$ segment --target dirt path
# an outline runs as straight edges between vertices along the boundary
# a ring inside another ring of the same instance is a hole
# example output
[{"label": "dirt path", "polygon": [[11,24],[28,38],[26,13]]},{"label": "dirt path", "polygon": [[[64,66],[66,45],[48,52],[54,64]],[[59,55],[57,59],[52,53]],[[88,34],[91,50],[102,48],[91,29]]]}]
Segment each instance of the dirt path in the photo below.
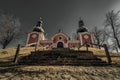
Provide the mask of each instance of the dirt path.
[{"label": "dirt path", "polygon": [[115,67],[111,66],[113,67],[108,66],[104,67],[96,67],[88,66],[90,67],[76,66],[14,66],[10,67],[4,67],[6,68],[2,67],[0,69],[0,80],[120,80],[120,69],[119,67]]}]

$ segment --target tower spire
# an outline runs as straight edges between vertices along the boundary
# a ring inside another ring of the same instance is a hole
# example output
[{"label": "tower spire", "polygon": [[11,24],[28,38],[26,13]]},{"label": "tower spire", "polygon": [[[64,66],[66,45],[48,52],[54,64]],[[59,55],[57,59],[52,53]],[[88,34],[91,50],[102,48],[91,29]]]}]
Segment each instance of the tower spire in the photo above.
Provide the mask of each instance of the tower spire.
[{"label": "tower spire", "polygon": [[78,28],[77,33],[80,32],[87,32],[88,31],[87,28],[84,27],[84,22],[81,18],[80,16],[80,19],[78,23],[79,23],[79,30]]},{"label": "tower spire", "polygon": [[40,27],[42,27],[43,21],[42,22],[42,17],[40,17]]},{"label": "tower spire", "polygon": [[42,27],[43,22],[41,17],[40,16],[39,20],[36,25],[34,29],[33,30],[33,31],[40,32],[44,32],[43,25]]},{"label": "tower spire", "polygon": [[60,28],[58,32],[61,33],[62,31]]},{"label": "tower spire", "polygon": [[40,19],[37,23],[36,27],[39,27],[37,26],[42,27],[43,21],[42,22],[42,17],[40,17]]},{"label": "tower spire", "polygon": [[83,27],[84,26],[84,22],[80,16],[79,20],[80,18],[79,23],[79,27]]}]

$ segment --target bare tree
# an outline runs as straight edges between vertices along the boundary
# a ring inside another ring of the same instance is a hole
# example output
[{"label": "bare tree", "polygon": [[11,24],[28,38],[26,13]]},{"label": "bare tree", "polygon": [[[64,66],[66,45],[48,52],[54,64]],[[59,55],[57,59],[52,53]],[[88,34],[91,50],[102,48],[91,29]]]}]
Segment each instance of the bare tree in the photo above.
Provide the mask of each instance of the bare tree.
[{"label": "bare tree", "polygon": [[20,27],[20,22],[18,18],[16,18],[12,15],[1,13],[0,16],[0,43],[3,49],[6,48],[6,47],[14,38],[19,31]]},{"label": "bare tree", "polygon": [[[95,41],[95,43],[99,45],[103,45],[104,41],[105,43],[106,37],[103,29],[99,29],[96,27],[95,26],[92,32],[94,33]],[[99,47],[100,49],[100,46]]]},{"label": "bare tree", "polygon": [[119,11],[115,13],[113,9],[112,11],[111,11],[106,14],[106,18],[105,23],[106,24],[105,27],[107,36],[108,36],[115,39],[114,41],[117,41],[113,43],[116,43],[118,48],[120,49],[120,44],[119,40],[120,36],[120,24],[119,13],[120,11]]},{"label": "bare tree", "polygon": [[118,53],[119,52],[116,41],[112,40],[113,42],[112,46],[112,50],[114,50]]}]

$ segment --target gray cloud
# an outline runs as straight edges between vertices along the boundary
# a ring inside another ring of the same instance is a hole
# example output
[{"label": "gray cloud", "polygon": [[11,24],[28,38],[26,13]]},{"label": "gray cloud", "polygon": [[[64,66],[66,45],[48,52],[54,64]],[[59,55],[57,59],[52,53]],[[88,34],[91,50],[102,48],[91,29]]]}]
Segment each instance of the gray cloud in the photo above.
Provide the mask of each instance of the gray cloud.
[{"label": "gray cloud", "polygon": [[[0,9],[1,9],[6,12],[13,14],[17,17],[19,17],[22,25],[21,25],[23,32],[27,32],[25,33],[32,31],[33,26],[37,24],[36,23],[40,16],[42,17],[44,22],[43,27],[44,25],[45,30],[49,37],[53,35],[55,33],[59,31],[57,30],[61,28],[63,31],[63,32],[71,36],[75,32],[78,27],[78,23],[79,17],[82,17],[85,22],[86,28],[87,26],[89,30],[95,26],[99,26],[99,27],[103,26],[104,19],[105,15],[106,12],[110,10],[113,5],[115,5],[115,3],[119,0],[0,0]],[[24,39],[26,37],[26,33],[25,35]]]}]

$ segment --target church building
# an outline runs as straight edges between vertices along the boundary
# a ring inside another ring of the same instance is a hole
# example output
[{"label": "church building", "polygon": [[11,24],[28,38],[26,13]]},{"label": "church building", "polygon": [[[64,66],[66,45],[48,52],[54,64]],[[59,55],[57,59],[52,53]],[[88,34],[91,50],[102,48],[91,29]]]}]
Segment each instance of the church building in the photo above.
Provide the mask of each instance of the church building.
[{"label": "church building", "polygon": [[[34,46],[36,45],[41,47],[56,48],[73,48],[77,47],[75,48],[80,48],[82,45],[83,47],[86,42],[90,43],[94,43],[93,40],[93,34],[90,32],[88,32],[88,29],[84,27],[84,23],[83,20],[79,20],[79,28],[80,29],[76,30],[76,34],[75,38],[76,36],[75,40],[71,40],[69,36],[59,30],[59,32],[55,34],[49,39],[48,40],[46,39],[44,30],[42,25],[43,23],[42,18],[40,18],[40,21],[38,21],[36,26],[34,27],[32,32],[29,33],[27,39],[26,46]],[[91,46],[93,45],[89,44],[90,47],[93,47]]]}]

